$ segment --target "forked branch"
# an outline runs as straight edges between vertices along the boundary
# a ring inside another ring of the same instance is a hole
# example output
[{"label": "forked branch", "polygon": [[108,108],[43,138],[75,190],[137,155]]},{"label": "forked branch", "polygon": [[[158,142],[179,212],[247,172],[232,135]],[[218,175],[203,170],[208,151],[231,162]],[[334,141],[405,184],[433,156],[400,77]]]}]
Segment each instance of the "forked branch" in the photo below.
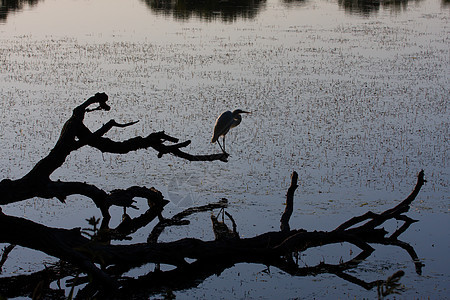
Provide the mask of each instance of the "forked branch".
[{"label": "forked branch", "polygon": [[[160,291],[165,288],[180,289],[195,286],[200,281],[238,263],[255,263],[275,266],[289,274],[297,276],[304,276],[322,273],[330,273],[355,283],[364,286],[364,282],[344,273],[348,269],[355,268],[375,250],[369,245],[373,243],[397,246],[407,251],[416,265],[416,270],[419,275],[422,266],[413,248],[408,244],[397,239],[401,232],[389,237],[384,230],[367,226],[367,223],[350,228],[349,224],[355,225],[354,220],[372,220],[382,216],[384,221],[394,218],[409,220],[396,212],[406,211],[404,205],[409,206],[414,199],[423,183],[422,171],[412,195],[403,204],[380,214],[371,213],[349,220],[331,232],[319,231],[308,232],[302,229],[292,230],[285,229],[277,232],[268,232],[249,238],[240,238],[235,235],[222,235],[215,240],[205,241],[195,238],[184,238],[168,242],[158,242],[158,238],[164,228],[173,225],[189,225],[184,218],[195,213],[226,207],[225,201],[200,207],[188,209],[169,219],[161,217],[160,213],[165,205],[161,194],[137,187],[112,192],[116,197],[130,200],[136,195],[147,197],[159,205],[150,204],[150,210],[139,217],[125,221],[115,229],[111,231],[106,244],[103,238],[86,239],[77,229],[71,230],[46,227],[27,220],[0,214],[0,227],[13,229],[7,232],[0,232],[0,241],[35,249],[72,263],[93,278],[96,290],[105,293],[115,290],[119,298],[130,293],[136,294]],[[294,254],[314,247],[345,242],[352,244],[360,248],[361,252],[350,260],[334,265],[321,263],[314,267],[299,267],[292,258]],[[149,243],[139,243],[127,245],[113,245],[109,242],[118,236],[123,237],[145,226],[157,216],[161,220],[149,236]],[[172,265],[174,269],[170,271],[162,271],[158,269],[136,280],[123,277],[124,272],[147,263]],[[229,231],[236,233],[236,224],[232,219],[234,229]],[[296,180],[292,180],[291,188],[295,187]],[[162,279],[171,278],[170,283]],[[28,232],[33,232],[33,237],[29,236]],[[382,224],[377,221],[370,224]],[[98,268],[95,264],[100,264],[102,268]],[[188,263],[188,259],[195,260]]]},{"label": "forked branch", "polygon": [[[169,154],[191,161],[211,161],[218,160],[226,162],[229,155],[223,153],[206,155],[193,155],[180,150],[190,144],[190,140],[179,143],[177,138],[168,135],[162,131],[149,134],[145,137],[136,137],[123,141],[114,141],[103,136],[114,127],[125,128],[133,125],[139,122],[119,123],[114,120],[109,121],[97,130],[93,132],[85,126],[83,122],[86,114],[101,110],[109,111],[111,107],[107,104],[108,96],[104,93],[97,93],[75,108],[72,115],[63,126],[60,136],[54,147],[47,156],[42,159],[23,177],[15,180],[5,179],[0,182],[0,204],[8,204],[36,197],[49,199],[56,198],[63,202],[70,195],[79,194],[90,198],[100,209],[105,218],[109,217],[108,209],[112,205],[117,205],[129,208],[129,203],[122,202],[118,204],[108,200],[108,193],[94,186],[85,183],[54,181],[50,180],[50,175],[63,164],[70,153],[84,146],[91,146],[103,152],[123,154],[141,149],[152,148],[157,151],[159,157]],[[166,142],[172,142],[168,146]]]},{"label": "forked branch", "polygon": [[[86,298],[123,298],[144,297],[168,289],[172,290],[188,288],[196,285],[213,274],[218,274],[238,263],[254,263],[277,267],[289,274],[299,276],[330,273],[363,286],[364,282],[343,272],[357,267],[360,262],[370,256],[374,249],[371,244],[393,245],[405,249],[415,263],[417,274],[421,273],[422,264],[412,246],[398,239],[415,221],[405,215],[425,182],[423,170],[419,173],[417,183],[412,193],[403,201],[391,209],[381,213],[370,212],[350,219],[331,231],[317,231],[309,232],[303,229],[291,229],[289,223],[293,213],[295,191],[298,186],[298,174],[294,171],[286,197],[286,207],[280,221],[280,231],[268,232],[246,238],[239,237],[235,220],[228,212],[222,212],[232,223],[231,231],[224,220],[220,221],[215,215],[211,216],[212,225],[215,235],[215,240],[202,240],[198,238],[183,238],[166,242],[157,241],[164,229],[170,226],[190,225],[187,217],[197,213],[226,208],[228,204],[227,199],[215,203],[188,209],[170,218],[163,217],[163,209],[168,202],[157,189],[137,186],[107,192],[87,183],[54,181],[50,180],[50,175],[63,164],[68,155],[81,147],[88,145],[103,152],[124,153],[141,149],[153,148],[159,157],[169,154],[192,161],[227,161],[228,154],[194,155],[182,151],[191,141],[180,142],[162,131],[118,142],[103,136],[114,127],[125,128],[134,125],[136,121],[122,124],[112,120],[92,133],[83,123],[85,114],[101,110],[109,111],[108,96],[103,93],[98,93],[73,110],[73,115],[65,124],[55,146],[46,157],[39,161],[29,173],[17,180],[4,179],[0,183],[0,204],[8,204],[35,197],[56,198],[63,202],[70,195],[78,194],[88,197],[99,207],[103,215],[102,226],[88,237],[83,235],[80,228],[67,229],[50,227],[21,218],[6,215],[0,212],[0,242],[38,250],[70,264],[61,275],[65,277],[71,273],[81,285],[89,282],[79,293]],[[334,265],[322,263],[312,267],[299,267],[294,258],[298,253],[314,247],[339,243],[349,243],[361,249],[360,253],[350,260]],[[114,240],[131,239],[131,235],[138,230],[149,230],[148,242],[123,245],[112,244]],[[109,228],[109,210],[111,206],[124,207],[123,221],[115,228]],[[131,218],[126,212],[127,208],[136,208],[135,198],[146,198],[149,209],[137,217]],[[155,269],[137,279],[129,278],[124,274],[129,270],[150,263],[155,264]],[[30,286],[25,284],[27,279],[35,283],[37,278],[30,275],[22,278],[26,290],[7,291],[11,297],[30,296]],[[379,227],[391,219],[403,221],[403,225],[388,237],[385,230]],[[171,271],[161,271],[158,267],[161,263],[173,266]],[[54,281],[55,273],[51,267],[47,276]],[[157,218],[159,222],[151,229],[146,227]],[[80,272],[88,275],[83,278],[78,277]],[[51,291],[48,280],[47,291]],[[0,286],[6,281],[0,279]],[[365,286],[373,286],[372,282]]]}]

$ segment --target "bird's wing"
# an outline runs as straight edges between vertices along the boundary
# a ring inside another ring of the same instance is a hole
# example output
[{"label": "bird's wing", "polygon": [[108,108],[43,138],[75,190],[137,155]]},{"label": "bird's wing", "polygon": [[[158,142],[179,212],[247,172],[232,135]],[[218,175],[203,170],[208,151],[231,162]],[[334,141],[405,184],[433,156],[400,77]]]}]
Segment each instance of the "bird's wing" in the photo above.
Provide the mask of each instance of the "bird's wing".
[{"label": "bird's wing", "polygon": [[212,143],[216,142],[219,137],[226,134],[229,130],[234,121],[234,119],[233,115],[231,111],[227,111],[223,113],[217,118],[214,128],[214,131],[213,136],[211,140]]}]

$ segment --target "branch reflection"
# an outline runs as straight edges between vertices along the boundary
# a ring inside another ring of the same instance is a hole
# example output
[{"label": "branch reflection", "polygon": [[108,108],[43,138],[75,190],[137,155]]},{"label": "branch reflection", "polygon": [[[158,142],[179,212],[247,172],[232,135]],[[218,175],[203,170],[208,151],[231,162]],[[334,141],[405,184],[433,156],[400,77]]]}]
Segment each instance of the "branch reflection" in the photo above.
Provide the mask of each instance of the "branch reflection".
[{"label": "branch reflection", "polygon": [[[168,291],[179,291],[197,287],[208,278],[218,274],[242,262],[266,264],[269,273],[271,265],[292,276],[299,277],[317,276],[323,274],[334,275],[348,282],[369,290],[376,288],[379,297],[402,292],[400,281],[405,273],[401,270],[393,271],[392,275],[385,279],[379,279],[372,281],[366,281],[357,277],[353,271],[374,252],[365,250],[349,261],[336,264],[327,264],[322,262],[315,266],[307,267],[299,267],[295,259],[295,255],[270,261],[259,261],[258,257],[242,259],[199,260],[171,270],[163,271],[156,264],[154,269],[137,278],[121,278],[121,289],[112,297],[134,299],[147,298],[154,295],[163,294]],[[47,264],[44,270],[29,274],[0,278],[1,297],[26,297],[38,292],[50,296],[54,299],[66,299],[64,289],[60,285],[52,287],[49,283],[66,280],[65,289],[79,289],[76,299],[93,299],[98,292],[98,287],[85,275],[79,275],[84,273],[72,264],[61,261],[53,264]],[[110,268],[108,272],[120,274],[125,270]]]}]

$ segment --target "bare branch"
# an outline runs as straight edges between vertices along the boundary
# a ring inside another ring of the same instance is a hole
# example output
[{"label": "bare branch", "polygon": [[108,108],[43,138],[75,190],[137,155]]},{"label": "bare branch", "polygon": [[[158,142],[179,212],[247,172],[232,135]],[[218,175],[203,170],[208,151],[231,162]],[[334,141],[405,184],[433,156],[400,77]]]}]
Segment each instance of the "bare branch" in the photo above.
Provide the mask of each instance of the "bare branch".
[{"label": "bare branch", "polygon": [[[137,121],[122,124],[111,120],[92,133],[83,123],[85,114],[101,110],[109,111],[108,96],[103,93],[98,93],[75,108],[70,119],[65,123],[55,147],[22,178],[15,180],[5,179],[0,182],[0,204],[12,203],[33,197],[56,198],[63,202],[70,195],[78,194],[91,198],[103,215],[101,228],[97,231],[98,220],[94,218],[94,233],[87,238],[81,234],[80,228],[67,229],[53,228],[24,219],[5,215],[0,211],[0,242],[35,249],[74,265],[70,268],[87,274],[89,278],[78,278],[79,282],[86,283],[88,279],[92,279],[81,291],[87,297],[108,298],[138,295],[143,291],[160,290],[165,286],[177,289],[195,285],[213,274],[217,274],[237,263],[256,263],[276,266],[287,273],[297,276],[327,272],[358,284],[358,279],[343,272],[349,269],[354,268],[374,251],[371,244],[393,245],[406,250],[415,264],[417,273],[421,273],[422,264],[412,246],[397,239],[415,221],[405,215],[425,182],[423,169],[419,174],[417,183],[411,194],[403,201],[394,207],[379,214],[371,212],[351,218],[330,232],[322,231],[291,230],[289,221],[293,213],[294,194],[298,186],[298,173],[292,172],[291,183],[286,196],[286,206],[280,221],[280,231],[268,232],[248,238],[240,238],[237,232],[237,225],[231,214],[223,211],[222,222],[215,216],[211,218],[216,239],[208,241],[192,238],[184,238],[168,242],[157,242],[165,227],[190,224],[185,218],[193,214],[227,207],[228,203],[226,199],[211,204],[187,209],[171,218],[164,218],[161,211],[168,202],[157,189],[137,186],[107,192],[88,183],[54,181],[50,180],[50,175],[63,164],[67,156],[73,151],[87,145],[104,152],[125,154],[131,151],[153,148],[159,157],[169,154],[191,161],[227,161],[229,154],[193,155],[181,150],[191,144],[190,140],[179,142],[178,138],[167,135],[163,131],[152,133],[145,137],[136,137],[121,141],[115,141],[103,136],[114,127],[123,128],[134,125]],[[300,268],[294,261],[295,253],[311,248],[335,243],[349,243],[360,248],[361,253],[348,261],[333,265],[322,263],[313,267]],[[112,239],[129,239],[129,235],[145,227],[158,217],[159,222],[152,230],[146,243],[137,243],[126,245],[111,245]],[[137,280],[124,277],[126,271],[148,263],[172,265],[174,269],[163,272],[157,268]],[[137,217],[131,218],[126,212],[127,207],[137,209],[135,198],[145,198],[150,208]],[[124,207],[123,221],[114,229],[109,228],[111,206]],[[403,221],[403,225],[388,238],[385,229],[377,227],[392,219]],[[39,281],[33,292],[49,289],[47,283]],[[232,230],[223,222],[225,213],[232,222]],[[6,259],[10,247],[3,252],[0,268]],[[50,271],[49,278],[55,278]]]},{"label": "bare branch", "polygon": [[286,208],[281,218],[281,225],[280,227],[281,231],[290,231],[289,221],[293,211],[293,203],[295,190],[297,189],[298,174],[294,171],[291,176],[291,184],[287,192]]},{"label": "bare branch", "polygon": [[370,211],[361,216],[355,217],[345,222],[336,228],[335,231],[340,231],[345,230],[352,226],[364,221],[372,219],[366,223],[358,228],[357,230],[362,231],[369,230],[374,228],[380,225],[389,219],[394,218],[400,218],[401,214],[408,211],[413,200],[415,199],[426,180],[424,180],[424,172],[423,170],[418,173],[418,179],[415,187],[411,194],[404,200],[399,204],[393,208],[386,211],[381,214],[376,214]]},{"label": "bare branch", "polygon": [[[169,136],[162,131],[149,134],[146,138],[136,137],[119,142],[103,137],[111,128],[116,127],[122,128],[134,125],[137,121],[126,123],[119,123],[114,120],[110,120],[95,132],[91,132],[83,123],[85,113],[100,110],[110,111],[110,107],[106,103],[109,97],[104,93],[97,93],[73,110],[73,114],[64,125],[57,143],[47,156],[42,159],[22,178],[15,180],[5,179],[0,182],[0,192],[3,196],[0,200],[0,204],[8,204],[28,199],[36,196],[49,199],[55,197],[64,203],[67,196],[74,194],[80,194],[91,198],[101,210],[104,217],[108,220],[109,216],[108,208],[112,205],[106,202],[107,193],[89,184],[54,182],[50,180],[50,175],[64,163],[68,155],[73,151],[87,145],[98,149],[103,152],[124,154],[135,150],[152,148],[157,151],[159,157],[165,154],[170,154],[191,161],[213,161],[218,160],[226,162],[229,154],[193,155],[179,150],[187,146],[192,142],[188,141],[179,143],[177,138]],[[98,103],[98,107],[91,109],[89,107]],[[168,141],[176,144],[169,145],[163,144]],[[125,207],[132,204],[120,204]]]},{"label": "bare branch", "polygon": [[222,198],[219,202],[215,203],[211,203],[203,206],[189,208],[175,215],[171,218],[162,220],[154,227],[152,231],[147,238],[147,242],[152,243],[156,243],[160,235],[166,227],[173,226],[188,225],[189,221],[183,219],[195,213],[210,211],[220,208],[222,209],[226,208],[228,204],[228,199]]}]

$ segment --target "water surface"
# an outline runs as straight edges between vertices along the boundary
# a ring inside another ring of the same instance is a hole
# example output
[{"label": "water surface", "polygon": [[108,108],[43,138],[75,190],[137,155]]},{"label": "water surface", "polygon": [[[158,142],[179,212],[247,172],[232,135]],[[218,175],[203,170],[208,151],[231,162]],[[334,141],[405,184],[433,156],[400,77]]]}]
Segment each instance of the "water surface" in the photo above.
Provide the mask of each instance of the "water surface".
[{"label": "water surface", "polygon": [[[396,2],[377,5],[359,1],[250,1],[237,7],[221,4],[212,7],[178,6],[168,2],[106,0],[86,1],[41,1],[13,1],[2,8],[0,15],[0,93],[1,135],[0,166],[2,178],[19,178],[52,148],[58,138],[62,123],[70,116],[73,108],[94,93],[104,90],[111,98],[112,111],[88,116],[87,124],[94,129],[112,118],[124,122],[140,120],[134,127],[110,132],[109,136],[117,140],[161,130],[182,140],[191,139],[188,152],[205,154],[219,151],[219,146],[209,143],[215,118],[224,110],[239,108],[252,111],[227,137],[227,147],[231,155],[229,163],[190,163],[168,156],[158,159],[154,150],[139,151],[125,155],[102,154],[93,149],[84,149],[70,156],[62,168],[53,175],[54,179],[86,181],[108,190],[136,185],[155,186],[173,201],[167,208],[167,216],[187,206],[205,204],[226,197],[241,234],[246,237],[278,228],[290,174],[294,169],[301,175],[291,226],[329,230],[350,216],[371,210],[378,212],[393,206],[411,191],[419,171],[424,168],[427,181],[413,207],[413,216],[421,221],[413,225],[402,238],[414,246],[426,265],[423,276],[418,276],[408,255],[400,249],[379,249],[357,273],[368,280],[385,279],[399,269],[405,270],[403,297],[444,297],[448,294],[449,266],[445,254],[450,250],[448,233],[439,230],[449,224],[448,124],[449,72],[449,3],[433,0]],[[275,270],[268,275],[262,271],[265,267],[244,265],[231,269],[217,278],[210,278],[197,289],[178,293],[180,297],[208,297],[225,288],[224,297],[243,298],[274,297],[282,294],[284,298],[336,297],[324,288],[332,286],[337,295],[352,297],[376,297],[376,290],[368,291],[331,276],[292,278]],[[92,204],[83,197],[71,197],[65,206],[52,200],[34,199],[2,208],[6,213],[26,217],[49,225],[68,227],[79,226],[88,217],[99,214]],[[213,238],[208,215],[199,215],[191,228],[180,228],[166,235],[166,239],[193,236],[208,239]],[[12,256],[8,271],[18,272]],[[146,232],[137,232],[137,239],[146,239]],[[331,260],[334,252],[325,251]]]}]

